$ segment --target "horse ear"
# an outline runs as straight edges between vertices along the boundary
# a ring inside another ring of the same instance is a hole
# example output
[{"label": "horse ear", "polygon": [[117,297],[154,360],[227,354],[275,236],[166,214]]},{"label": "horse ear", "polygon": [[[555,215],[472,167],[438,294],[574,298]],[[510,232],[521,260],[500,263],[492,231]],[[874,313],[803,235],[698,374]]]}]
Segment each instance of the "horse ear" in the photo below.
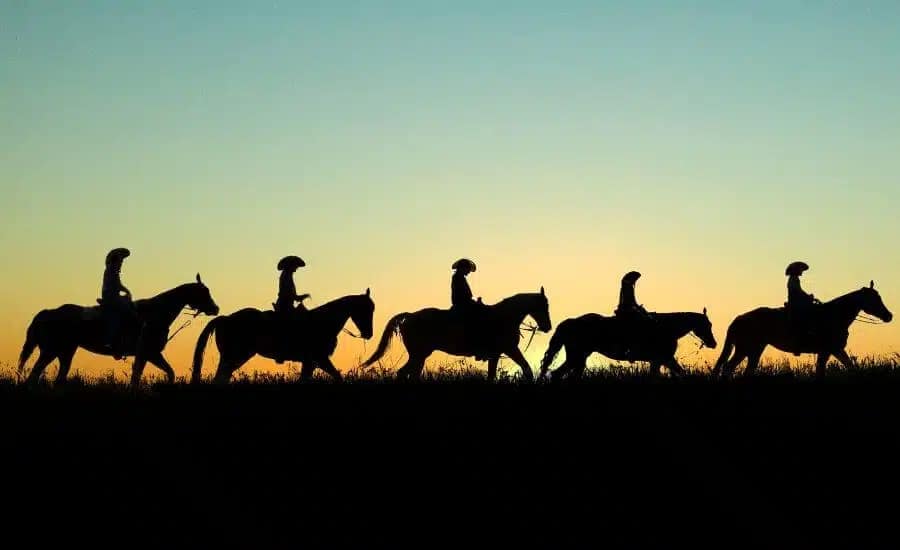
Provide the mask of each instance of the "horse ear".
[{"label": "horse ear", "polygon": [[870,287],[869,287],[870,289],[874,289],[874,280],[870,280]]},{"label": "horse ear", "polygon": [[703,309],[703,315],[707,315],[707,309],[705,306]]},{"label": "horse ear", "polygon": [[201,277],[199,273],[197,273],[196,278],[197,283],[202,283]]},{"label": "horse ear", "polygon": [[366,293],[365,293],[367,297],[370,296],[370,288],[367,288]]},{"label": "horse ear", "polygon": [[545,296],[545,290],[543,286],[541,286],[540,291],[541,295],[544,296]]}]

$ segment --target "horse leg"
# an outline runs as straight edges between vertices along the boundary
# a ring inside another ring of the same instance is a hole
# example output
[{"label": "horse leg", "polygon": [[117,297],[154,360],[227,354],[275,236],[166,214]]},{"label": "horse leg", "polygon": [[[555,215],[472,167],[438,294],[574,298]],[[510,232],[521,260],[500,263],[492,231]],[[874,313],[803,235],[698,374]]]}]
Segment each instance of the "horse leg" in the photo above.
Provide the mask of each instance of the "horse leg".
[{"label": "horse leg", "polygon": [[534,381],[533,373],[529,364],[521,352],[518,348],[513,348],[506,352],[506,355],[516,363],[522,370],[523,377],[525,381],[530,382]]},{"label": "horse leg", "polygon": [[824,379],[826,372],[827,363],[829,358],[830,358],[831,354],[827,352],[823,352],[818,354],[816,364],[816,379]]},{"label": "horse leg", "polygon": [[64,384],[67,380],[68,374],[70,370],[72,361],[76,350],[68,350],[60,353],[58,357],[59,361],[59,369],[54,383],[55,385]]},{"label": "horse leg", "polygon": [[759,365],[762,353],[762,350],[754,350],[748,354],[747,359],[747,364],[745,370],[744,375],[748,377],[754,375]]},{"label": "horse leg", "polygon": [[220,358],[215,375],[214,376],[213,382],[217,384],[227,384],[230,380],[232,374],[237,367],[233,367],[233,362],[227,362],[222,358]]},{"label": "horse leg", "polygon": [[722,370],[722,376],[729,379],[734,373],[736,369],[749,355],[744,349],[736,346],[734,353],[730,359],[725,364]]},{"label": "horse leg", "polygon": [[243,357],[227,357],[223,354],[220,358],[216,373],[214,379],[214,383],[221,384],[227,384],[230,380],[234,372],[246,363],[253,355],[247,355]]},{"label": "horse leg", "polygon": [[300,374],[300,381],[307,381],[312,380],[315,369],[317,365],[314,361],[303,361]]},{"label": "horse leg", "polygon": [[497,371],[498,367],[499,360],[499,356],[489,358],[488,363],[488,370],[487,377],[488,381],[492,382],[496,380]]},{"label": "horse leg", "polygon": [[132,388],[138,388],[140,385],[141,379],[147,359],[143,357],[135,357],[132,366],[132,373],[131,377],[130,384]]},{"label": "horse leg", "polygon": [[408,365],[410,364],[408,360],[404,365],[399,368],[396,374],[397,380],[407,380],[410,378]]},{"label": "horse leg", "polygon": [[550,377],[551,381],[559,381],[569,373],[572,369],[573,364],[569,358],[567,353],[567,359],[556,369],[550,372]]},{"label": "horse leg", "polygon": [[338,382],[342,382],[343,378],[339,370],[335,366],[330,359],[326,357],[318,362],[318,366],[324,371],[331,376],[334,380]]},{"label": "horse leg", "polygon": [[586,367],[586,361],[589,354],[569,346],[566,350],[566,359],[558,368],[550,373],[552,381],[559,381],[565,378],[580,378]]},{"label": "horse leg", "polygon": [[843,348],[832,353],[833,356],[838,359],[845,368],[850,369],[855,369],[857,366],[855,362],[847,353]]},{"label": "horse leg", "polygon": [[175,373],[172,367],[162,355],[162,353],[154,353],[149,359],[148,357],[149,362],[164,372],[167,378],[167,383],[172,384],[175,382]]},{"label": "horse leg", "polygon": [[660,375],[661,365],[660,361],[651,361],[649,367],[649,375],[652,377],[656,377]]},{"label": "horse leg", "polygon": [[[578,380],[582,379],[587,367],[587,359],[591,353],[579,352],[573,352],[572,357],[572,371],[569,377],[574,380]],[[568,361],[568,351],[567,353],[567,363]]]},{"label": "horse leg", "polygon": [[684,374],[684,370],[680,364],[674,356],[663,364],[669,369],[670,375],[675,376],[681,376]]},{"label": "horse leg", "polygon": [[33,385],[39,381],[44,371],[51,362],[57,358],[55,354],[41,350],[41,351],[26,381],[26,384]]},{"label": "horse leg", "polygon": [[418,380],[421,376],[424,366],[425,358],[417,354],[416,355],[410,354],[410,355],[407,361],[397,372],[398,379],[405,380]]}]

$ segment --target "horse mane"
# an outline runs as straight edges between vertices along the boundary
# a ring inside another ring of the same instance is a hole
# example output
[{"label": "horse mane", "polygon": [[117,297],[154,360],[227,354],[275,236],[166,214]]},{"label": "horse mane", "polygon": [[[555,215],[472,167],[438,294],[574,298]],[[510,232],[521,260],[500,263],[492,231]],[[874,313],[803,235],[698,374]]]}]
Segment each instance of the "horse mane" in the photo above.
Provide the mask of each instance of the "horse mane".
[{"label": "horse mane", "polygon": [[854,298],[860,294],[870,289],[863,287],[864,288],[857,289],[844,294],[823,303],[824,306],[836,305],[840,305],[844,302]]},{"label": "horse mane", "polygon": [[136,306],[144,305],[149,302],[153,301],[157,301],[161,299],[166,298],[184,291],[188,287],[199,284],[195,282],[190,282],[179,285],[175,287],[159,293],[151,297],[139,299],[134,302]]},{"label": "horse mane", "polygon": [[311,312],[326,313],[339,306],[354,299],[364,296],[364,294],[352,294],[337,298],[309,310]]},{"label": "horse mane", "polygon": [[494,304],[490,304],[490,306],[495,307],[501,307],[516,302],[520,301],[528,297],[532,297],[540,295],[540,293],[533,293],[519,293],[505,298]]},{"label": "horse mane", "polygon": [[702,318],[706,316],[703,313],[699,312],[681,311],[683,312],[669,312],[659,313],[653,312],[652,315],[663,318],[689,317],[693,317]]}]

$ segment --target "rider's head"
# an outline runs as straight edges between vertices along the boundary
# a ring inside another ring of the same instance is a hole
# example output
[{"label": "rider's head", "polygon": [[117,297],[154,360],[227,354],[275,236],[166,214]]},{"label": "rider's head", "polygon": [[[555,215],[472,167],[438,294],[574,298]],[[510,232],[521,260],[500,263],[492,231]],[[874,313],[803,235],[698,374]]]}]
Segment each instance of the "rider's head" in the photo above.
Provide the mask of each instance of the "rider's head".
[{"label": "rider's head", "polygon": [[809,269],[809,266],[805,263],[801,261],[796,261],[788,265],[785,271],[786,276],[800,277],[805,271]]},{"label": "rider's head", "polygon": [[452,269],[461,274],[465,276],[472,272],[476,271],[476,267],[475,263],[471,260],[464,258],[462,258],[453,263]]},{"label": "rider's head", "polygon": [[640,273],[636,271],[631,271],[623,276],[622,281],[622,285],[627,285],[634,286],[639,278],[642,277]]},{"label": "rider's head", "polygon": [[130,251],[126,248],[116,248],[107,253],[105,262],[107,266],[121,266],[125,259],[130,255]]},{"label": "rider's head", "polygon": [[278,262],[277,267],[278,271],[285,271],[293,273],[298,269],[306,265],[304,261],[300,257],[291,255],[283,258]]}]

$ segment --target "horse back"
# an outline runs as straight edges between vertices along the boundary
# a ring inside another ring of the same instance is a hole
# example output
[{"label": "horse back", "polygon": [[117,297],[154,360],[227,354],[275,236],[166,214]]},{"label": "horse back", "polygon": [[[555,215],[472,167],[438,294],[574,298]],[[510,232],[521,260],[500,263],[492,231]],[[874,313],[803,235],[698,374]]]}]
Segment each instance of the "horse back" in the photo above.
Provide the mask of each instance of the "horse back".
[{"label": "horse back", "polygon": [[732,324],[739,322],[760,321],[769,321],[782,318],[784,314],[784,308],[760,307],[744,313],[736,317],[734,322]]},{"label": "horse back", "polygon": [[34,322],[51,321],[57,322],[64,321],[85,321],[98,320],[102,318],[102,310],[100,306],[83,306],[75,304],[65,304],[55,308],[42,310],[35,315]]},{"label": "horse back", "polygon": [[247,307],[233,312],[227,315],[223,316],[223,318],[233,322],[245,322],[263,320],[275,320],[276,313],[272,310],[261,310],[251,307]]},{"label": "horse back", "polygon": [[600,324],[608,322],[614,318],[595,313],[588,313],[575,318],[573,320],[578,322],[590,324]]}]

